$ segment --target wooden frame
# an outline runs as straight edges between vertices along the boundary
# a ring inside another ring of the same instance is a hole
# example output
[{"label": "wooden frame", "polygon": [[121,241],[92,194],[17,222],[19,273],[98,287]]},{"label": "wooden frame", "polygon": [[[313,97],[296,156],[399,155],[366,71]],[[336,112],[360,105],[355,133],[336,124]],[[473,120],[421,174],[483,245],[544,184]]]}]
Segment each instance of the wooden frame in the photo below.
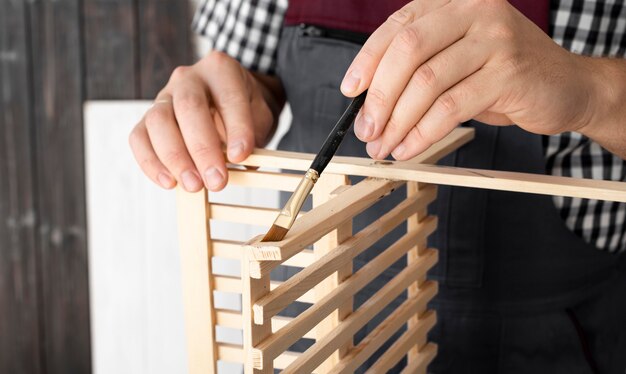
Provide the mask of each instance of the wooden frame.
[{"label": "wooden frame", "polygon": [[[212,239],[209,227],[210,219],[270,226],[278,211],[274,209],[209,203],[206,191],[193,194],[178,191],[179,217],[186,325],[190,373],[216,373],[218,360],[242,362],[246,373],[272,373],[275,368],[287,373],[352,373],[404,325],[407,329],[370,368],[370,372],[385,372],[407,355],[408,365],[404,372],[423,373],[436,354],[437,346],[427,341],[427,332],[436,324],[436,315],[425,306],[437,293],[437,283],[426,280],[426,273],[437,262],[437,251],[426,246],[426,238],[436,230],[437,218],[427,214],[427,205],[436,199],[437,184],[626,201],[626,184],[504,172],[452,168],[429,165],[471,140],[473,133],[471,129],[458,129],[418,158],[407,162],[376,162],[367,159],[335,157],[313,191],[313,208],[299,217],[286,237],[281,242],[265,243],[258,237],[245,243]],[[292,192],[302,176],[298,174],[251,170],[233,166],[230,170],[230,184]],[[262,150],[257,150],[241,165],[303,171],[307,168],[312,155]],[[352,218],[404,185],[408,192],[403,200],[364,229],[353,233]],[[407,257],[407,266],[354,311],[352,299],[356,292],[403,256]],[[352,260],[393,229],[406,223],[407,233],[357,271],[353,273]],[[354,347],[351,337],[404,290],[410,296]],[[211,257],[221,257],[241,260],[240,278],[212,274]],[[213,301],[213,290],[242,294],[242,312],[217,309]],[[216,325],[243,329],[243,346],[225,344],[216,340]],[[281,265],[301,267],[299,272],[283,282],[270,281],[270,271]],[[294,318],[281,317],[278,313],[295,301],[313,304]],[[288,352],[289,348],[301,338],[315,339],[313,345],[303,353]],[[348,176],[363,176],[363,180],[351,186]]]}]

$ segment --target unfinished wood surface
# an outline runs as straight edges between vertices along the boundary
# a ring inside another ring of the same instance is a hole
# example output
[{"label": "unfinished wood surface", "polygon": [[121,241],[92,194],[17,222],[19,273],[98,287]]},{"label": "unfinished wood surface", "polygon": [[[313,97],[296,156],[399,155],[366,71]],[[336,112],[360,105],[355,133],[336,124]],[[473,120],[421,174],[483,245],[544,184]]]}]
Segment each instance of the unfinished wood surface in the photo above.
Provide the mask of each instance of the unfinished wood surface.
[{"label": "unfinished wood surface", "polygon": [[[416,243],[416,246],[407,252],[407,265],[415,262],[423,253],[427,247],[427,238],[425,237]],[[420,226],[419,223],[427,217],[427,206],[425,205],[419,208],[416,214],[410,217],[407,221],[407,231],[417,230]],[[436,186],[415,182],[407,182],[407,198],[424,193],[427,189]],[[421,335],[407,355],[408,362],[412,362],[417,356],[419,348],[425,344],[426,337]],[[408,298],[416,297],[419,292],[419,287],[426,279],[426,275],[408,287]],[[418,323],[418,319],[421,314],[425,312],[425,308],[417,311],[415,315],[408,321],[408,327],[409,329]]]},{"label": "unfinished wood surface", "polygon": [[[215,309],[216,319],[216,325],[230,328],[235,329],[242,329],[243,319],[241,313],[236,311]],[[276,332],[294,319],[290,317],[278,316],[274,316],[271,320],[272,332]],[[311,331],[302,336],[305,338],[312,339],[316,339],[315,332]]]},{"label": "unfinished wood surface", "polygon": [[410,363],[402,370],[401,374],[422,374],[427,372],[427,367],[432,361],[435,357],[437,353],[437,346],[432,343],[428,343],[419,353],[417,359]]},{"label": "unfinished wood surface", "polygon": [[249,253],[245,253],[241,261],[242,268],[241,275],[243,280],[242,305],[243,331],[244,353],[243,351],[244,363],[244,372],[247,374],[273,374],[272,360],[257,360],[253,358],[253,348],[272,334],[270,318],[261,324],[254,323],[253,316],[252,307],[256,301],[267,294],[270,290],[270,280],[269,275],[260,279],[254,279],[249,277],[249,266],[250,260]]},{"label": "unfinished wood surface", "polygon": [[[338,307],[347,299],[352,297],[363,287],[374,279],[395,262],[408,251],[412,243],[417,239],[418,235],[414,232],[407,234],[374,259],[360,269],[331,292],[295,318],[284,328],[278,331],[253,349],[253,356],[258,357],[273,357],[285,350]],[[429,270],[437,261],[437,251],[431,250],[412,267],[419,267],[416,277]]]},{"label": "unfinished wood surface", "polygon": [[233,169],[232,168],[228,170],[229,177],[228,184],[232,185],[257,188],[261,188],[287,192],[294,191],[297,186],[302,179],[302,175],[297,174],[273,172],[249,170]]},{"label": "unfinished wood surface", "polygon": [[[414,263],[404,269],[377,292],[373,295],[353,313],[348,317],[334,330],[322,339],[319,340],[284,370],[284,374],[310,372],[320,365],[325,358],[348,339],[352,339],[353,335],[360,329],[403,291],[407,288],[410,283],[425,272],[419,263]],[[436,284],[433,282],[428,282],[424,288],[424,292],[417,297],[418,302],[425,305],[436,293]]]},{"label": "unfinished wood surface", "polygon": [[195,374],[217,373],[216,363],[217,351],[214,326],[216,321],[213,306],[213,287],[212,282],[210,237],[208,221],[209,217],[206,203],[207,199],[206,189],[196,193],[189,193],[177,188],[177,202],[179,229],[179,235],[185,319],[185,328],[187,344],[189,372]]},{"label": "unfinished wood surface", "polygon": [[215,203],[209,203],[211,219],[215,220],[261,226],[269,227],[280,211],[279,209],[246,206],[242,205]]},{"label": "unfinished wood surface", "polygon": [[[436,324],[436,313],[433,311],[428,311],[422,315],[417,323],[408,328],[385,352],[368,370],[367,373],[386,373],[398,363],[407,352],[415,345],[414,342],[427,334],[430,329]],[[410,360],[409,364],[413,363],[418,358],[419,351],[414,360]]]},{"label": "unfinished wood surface", "polygon": [[[407,199],[362,230],[318,259],[315,263],[299,272],[283,283],[274,291],[256,302],[254,306],[255,317],[261,320],[275,315],[303,294],[346,265],[351,265],[353,258],[357,256],[402,223],[409,217],[434,199],[436,190],[433,186],[421,196],[414,195]],[[435,221],[431,220],[427,223],[415,228],[415,238],[425,238],[435,230]]]},{"label": "unfinished wood surface", "polygon": [[[358,368],[373,354],[405,324],[412,314],[416,313],[419,310],[426,307],[426,303],[420,301],[420,295],[417,295],[413,298],[409,298],[403,302],[401,306],[395,310],[356,346],[334,367],[327,373],[332,374],[341,374],[353,373]],[[414,331],[418,331],[422,334],[414,336],[416,338],[425,336],[428,330],[424,327],[430,322],[424,319],[420,323],[415,325]],[[401,357],[408,353],[409,347],[394,346],[389,348],[388,351],[392,349]],[[429,288],[424,291],[432,293],[425,298],[433,297],[436,292],[436,289]],[[434,324],[434,314],[430,319]]]},{"label": "unfinished wood surface", "polygon": [[[349,178],[345,175],[323,174],[313,192],[313,208],[317,207],[335,197],[342,191],[339,187],[344,187],[350,184]],[[352,220],[351,218],[314,244],[314,253],[317,261],[332,251],[352,235]],[[341,266],[336,267],[326,279],[322,278],[314,288],[316,299],[320,299],[337,287],[345,279],[352,274],[352,262],[348,261]],[[342,320],[352,312],[352,299],[350,298],[316,326],[315,331],[317,339],[321,339],[337,327]],[[328,372],[336,365],[351,346],[351,342],[347,342],[344,346],[333,352],[327,360],[320,365],[319,371],[324,373]],[[314,266],[303,269],[303,271]]]},{"label": "unfinished wood surface", "polygon": [[[239,260],[242,258],[243,248],[243,242],[226,240],[220,240],[212,239],[212,252],[214,257]],[[315,261],[315,257],[313,251],[308,249],[304,249],[289,259],[282,263],[283,265],[303,268],[311,264]],[[260,277],[261,271],[257,261],[257,263],[252,263],[260,270],[255,270],[251,269],[251,273],[258,275],[252,277],[259,279]]]},{"label": "unfinished wood surface", "polygon": [[[451,167],[422,164],[411,161],[396,162],[386,161],[381,162],[363,158],[335,156],[324,171],[330,173],[383,178],[445,185],[548,195],[594,199],[621,202],[626,202],[626,183],[622,182],[608,181],[513,172]],[[262,165],[292,170],[306,170],[315,155],[291,152],[256,149],[242,164],[249,166],[258,166]],[[448,142],[450,138],[446,138],[442,142]],[[462,132],[467,129],[456,129]]]},{"label": "unfinished wood surface", "polygon": [[[244,354],[244,350],[242,346],[233,344],[223,343],[218,343],[218,356],[220,360],[223,360],[228,362],[241,363],[243,364]],[[283,369],[292,363],[297,357],[300,353],[294,352],[286,351],[274,360],[273,367],[276,369]]]},{"label": "unfinished wood surface", "polygon": [[[213,275],[213,288],[215,291],[235,293],[242,293],[243,287],[242,279],[238,277],[222,275]],[[315,293],[313,289],[309,289],[293,300],[305,303],[315,303]],[[275,290],[284,283],[280,281],[270,281],[270,290]]]},{"label": "unfinished wood surface", "polygon": [[286,260],[327,234],[342,223],[358,214],[382,197],[390,193],[405,182],[399,181],[394,181],[382,179],[367,178],[343,192],[331,201],[321,205],[314,210],[306,213],[294,223],[284,240],[277,242],[265,242],[255,241],[250,244],[249,248],[254,259],[258,261],[268,261]]}]

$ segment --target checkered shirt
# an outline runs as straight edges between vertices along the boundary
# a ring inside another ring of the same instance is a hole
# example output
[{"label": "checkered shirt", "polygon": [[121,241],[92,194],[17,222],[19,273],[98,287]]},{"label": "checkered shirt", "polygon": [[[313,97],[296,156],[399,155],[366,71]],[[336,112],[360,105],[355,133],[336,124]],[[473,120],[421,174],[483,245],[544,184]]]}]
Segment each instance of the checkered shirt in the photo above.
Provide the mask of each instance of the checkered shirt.
[{"label": "checkered shirt", "polygon": [[[248,69],[269,74],[275,73],[277,47],[288,0],[203,0],[194,18],[193,27],[199,33],[207,37],[213,49],[225,52],[237,59]],[[592,56],[605,56],[626,58],[626,0],[551,0],[550,32],[554,41],[571,52]],[[572,177],[601,179],[626,182],[626,162],[605,150],[595,142],[577,133],[563,133],[558,135],[544,137],[544,142],[547,174]],[[569,229],[599,249],[611,252],[620,252],[626,250],[626,204],[575,198],[554,197],[554,203],[566,225]]]}]

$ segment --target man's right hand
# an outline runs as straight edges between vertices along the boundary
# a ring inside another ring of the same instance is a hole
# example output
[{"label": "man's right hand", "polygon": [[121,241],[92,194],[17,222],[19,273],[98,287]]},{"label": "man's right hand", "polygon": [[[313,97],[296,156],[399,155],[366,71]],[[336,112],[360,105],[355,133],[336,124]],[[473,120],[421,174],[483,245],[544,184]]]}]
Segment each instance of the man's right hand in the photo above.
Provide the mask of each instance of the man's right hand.
[{"label": "man's right hand", "polygon": [[212,52],[193,66],[178,67],[173,73],[168,83],[157,96],[152,107],[148,110],[130,134],[129,142],[135,157],[142,170],[153,181],[164,188],[171,189],[179,182],[186,191],[195,192],[205,186],[213,191],[222,190],[226,184],[228,176],[223,148],[224,144],[228,160],[233,163],[240,162],[248,156],[255,146],[262,147],[268,142],[275,129],[278,115],[283,102],[281,86],[277,79],[252,73],[245,69],[235,60],[221,52]]}]

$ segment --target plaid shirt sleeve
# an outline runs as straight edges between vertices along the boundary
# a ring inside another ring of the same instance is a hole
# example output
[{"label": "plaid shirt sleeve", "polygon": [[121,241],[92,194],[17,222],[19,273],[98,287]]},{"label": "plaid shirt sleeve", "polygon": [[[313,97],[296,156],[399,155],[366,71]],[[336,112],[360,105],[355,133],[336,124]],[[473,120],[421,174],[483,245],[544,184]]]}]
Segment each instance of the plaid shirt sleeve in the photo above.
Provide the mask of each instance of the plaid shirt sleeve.
[{"label": "plaid shirt sleeve", "polygon": [[224,52],[236,59],[245,67],[251,70],[267,74],[274,74],[276,67],[276,51],[286,9],[288,4],[288,0],[203,0],[196,13],[193,22],[193,29],[199,34],[208,37],[211,49]]}]

